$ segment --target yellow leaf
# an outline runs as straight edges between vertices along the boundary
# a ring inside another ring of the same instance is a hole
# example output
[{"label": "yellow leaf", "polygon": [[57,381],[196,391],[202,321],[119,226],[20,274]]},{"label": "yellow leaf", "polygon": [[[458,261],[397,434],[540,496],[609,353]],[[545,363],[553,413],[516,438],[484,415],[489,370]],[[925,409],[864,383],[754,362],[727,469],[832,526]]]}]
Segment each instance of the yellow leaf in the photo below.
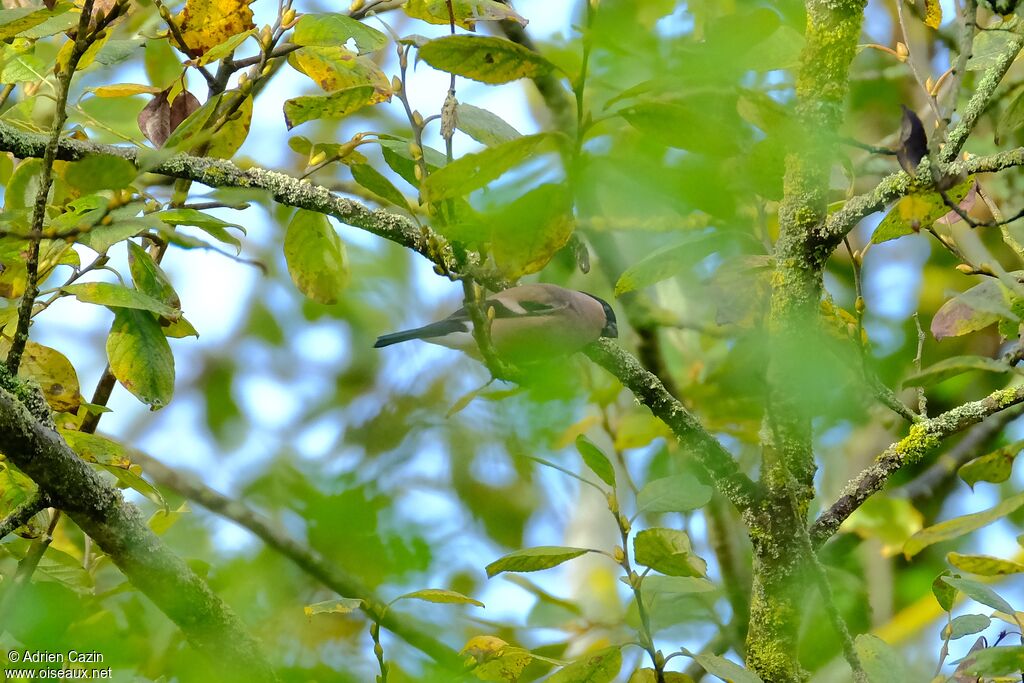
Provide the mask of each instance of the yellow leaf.
[{"label": "yellow leaf", "polygon": [[942,8],[939,0],[925,0],[925,24],[933,29],[938,29],[942,21]]},{"label": "yellow leaf", "polygon": [[252,11],[249,6],[251,0],[187,0],[184,10],[176,19],[189,55],[194,58],[202,56],[205,52],[223,43],[233,36],[255,28]]},{"label": "yellow leaf", "polygon": [[[55,349],[29,341],[24,350],[18,373],[20,377],[31,379],[39,385],[48,404],[55,411],[72,413],[78,410],[81,400],[79,381],[74,367],[66,357]],[[6,356],[10,348],[10,341],[0,338],[0,350]]]},{"label": "yellow leaf", "polygon": [[1024,569],[1024,565],[1018,562],[985,555],[965,555],[955,552],[949,552],[946,559],[952,566],[966,572],[982,576],[997,576],[1022,573]]},{"label": "yellow leaf", "polygon": [[137,84],[115,84],[111,85],[102,86],[86,89],[97,97],[109,98],[129,96],[141,94],[155,94],[161,92],[160,88],[153,86]]},{"label": "yellow leaf", "polygon": [[475,636],[466,643],[460,654],[466,655],[471,657],[477,662],[481,662],[500,655],[509,644],[505,641],[495,636],[483,636]]},{"label": "yellow leaf", "polygon": [[373,86],[374,94],[370,100],[371,104],[389,100],[392,93],[390,81],[371,59],[357,54],[341,46],[307,46],[289,54],[288,59],[290,65],[313,80],[326,92],[330,92],[367,85]]}]

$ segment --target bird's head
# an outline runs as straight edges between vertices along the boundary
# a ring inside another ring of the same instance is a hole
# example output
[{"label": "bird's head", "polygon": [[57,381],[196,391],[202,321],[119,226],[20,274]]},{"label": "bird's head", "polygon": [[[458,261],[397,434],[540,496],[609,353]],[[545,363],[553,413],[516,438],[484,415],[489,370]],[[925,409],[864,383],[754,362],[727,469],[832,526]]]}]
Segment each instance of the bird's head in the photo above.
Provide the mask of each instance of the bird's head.
[{"label": "bird's head", "polygon": [[617,321],[613,308],[604,300],[591,294],[586,293],[601,304],[604,312],[605,320],[605,324],[601,331],[601,337],[614,338],[618,337]]}]

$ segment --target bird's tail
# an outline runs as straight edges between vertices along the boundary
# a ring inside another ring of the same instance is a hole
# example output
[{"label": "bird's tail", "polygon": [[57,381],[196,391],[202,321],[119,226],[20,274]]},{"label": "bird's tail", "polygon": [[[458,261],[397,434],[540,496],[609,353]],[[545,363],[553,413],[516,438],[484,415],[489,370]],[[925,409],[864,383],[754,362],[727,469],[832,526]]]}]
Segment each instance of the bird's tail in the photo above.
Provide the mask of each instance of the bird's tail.
[{"label": "bird's tail", "polygon": [[467,326],[462,321],[442,320],[422,327],[391,333],[378,337],[373,348],[380,348],[415,339],[429,339],[443,336],[454,333],[467,331]]}]

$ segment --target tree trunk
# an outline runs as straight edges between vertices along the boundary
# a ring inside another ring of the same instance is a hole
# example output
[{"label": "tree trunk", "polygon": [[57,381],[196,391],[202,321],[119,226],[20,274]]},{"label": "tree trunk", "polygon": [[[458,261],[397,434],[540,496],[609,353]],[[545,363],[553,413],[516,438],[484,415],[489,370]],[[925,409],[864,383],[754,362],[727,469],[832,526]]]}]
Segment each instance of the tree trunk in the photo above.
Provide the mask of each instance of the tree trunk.
[{"label": "tree trunk", "polygon": [[808,504],[813,497],[814,460],[811,421],[816,400],[808,386],[800,381],[815,364],[806,356],[821,346],[812,341],[817,333],[823,269],[834,246],[823,234],[822,227],[826,218],[831,171],[836,154],[838,132],[843,119],[849,68],[860,36],[865,0],[807,0],[806,40],[796,87],[796,121],[799,133],[785,162],[784,197],[779,209],[779,237],[776,247],[768,330],[768,405],[765,419],[762,464],[763,498],[757,510],[747,516],[755,557],[750,619],[747,641],[747,662],[766,683],[795,683],[808,678],[799,662],[797,640],[802,602],[806,600],[809,582],[802,580],[805,559],[799,535],[800,524],[806,528]]}]

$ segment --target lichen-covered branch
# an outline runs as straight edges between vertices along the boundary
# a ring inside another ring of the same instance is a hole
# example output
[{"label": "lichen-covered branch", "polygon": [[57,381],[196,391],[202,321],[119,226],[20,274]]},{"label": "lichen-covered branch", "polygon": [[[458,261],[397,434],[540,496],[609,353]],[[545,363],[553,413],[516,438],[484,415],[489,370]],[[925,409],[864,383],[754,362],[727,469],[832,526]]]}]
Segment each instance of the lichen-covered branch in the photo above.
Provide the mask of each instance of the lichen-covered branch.
[{"label": "lichen-covered branch", "polygon": [[1024,36],[1014,32],[1008,32],[1008,41],[996,60],[985,72],[977,84],[970,100],[964,109],[960,120],[954,128],[949,131],[947,141],[939,156],[941,162],[948,163],[956,159],[981,116],[986,110],[998,86],[1024,46]]},{"label": "lichen-covered branch", "polygon": [[962,405],[933,418],[912,425],[907,436],[891,445],[869,466],[848,483],[835,503],[819,516],[811,528],[811,540],[818,547],[836,532],[843,521],[873,494],[882,488],[890,476],[904,467],[917,463],[932,452],[945,439],[960,432],[990,416],[1024,402],[1024,385],[996,391],[983,399]]},{"label": "lichen-covered branch", "polygon": [[134,584],[177,624],[193,647],[205,655],[224,681],[277,681],[276,676],[265,659],[258,641],[249,634],[235,614],[181,558],[172,553],[148,527],[137,508],[125,502],[120,492],[106,482],[70,449],[57,432],[37,419],[21,401],[5,389],[0,389],[0,451],[44,490],[54,506],[60,508],[103,550]]},{"label": "lichen-covered branch", "polygon": [[733,456],[710,434],[702,427],[696,417],[668,392],[658,378],[642,366],[638,360],[611,340],[604,339],[583,349],[587,356],[610,372],[646,406],[671,429],[682,447],[694,456],[707,472],[715,487],[741,512],[748,510],[756,503],[758,496],[757,487],[739,468]]},{"label": "lichen-covered branch", "polygon": [[888,495],[907,498],[916,507],[931,499],[953,479],[960,467],[975,458],[984,454],[991,444],[1009,423],[1024,414],[1024,405],[1019,405],[999,413],[967,430],[963,438],[942,455],[926,469],[910,481],[890,491]]},{"label": "lichen-covered branch", "polygon": [[417,626],[410,616],[384,610],[384,604],[358,579],[348,574],[330,562],[315,550],[294,539],[292,535],[275,527],[272,522],[237,500],[227,497],[199,482],[196,478],[175,470],[155,459],[137,451],[133,451],[132,458],[143,466],[144,471],[158,484],[172,490],[216,514],[232,521],[247,529],[275,550],[291,560],[305,572],[341,596],[363,600],[361,608],[371,619],[440,663],[454,669],[462,667],[456,653],[432,635]]},{"label": "lichen-covered branch", "polygon": [[[795,120],[801,134],[786,155],[783,198],[779,206],[779,237],[775,245],[771,302],[767,328],[767,402],[763,432],[761,476],[762,502],[747,520],[754,551],[754,572],[746,662],[762,679],[774,683],[795,683],[807,679],[799,660],[798,633],[806,592],[807,547],[801,543],[807,507],[814,494],[815,465],[811,421],[816,399],[801,380],[820,346],[812,340],[818,333],[824,267],[837,242],[830,242],[824,235],[832,169],[838,157],[838,132],[844,119],[849,70],[860,36],[866,0],[808,0],[805,37],[796,84]],[[860,668],[855,658],[849,661],[855,672]]]},{"label": "lichen-covered branch", "polygon": [[[490,274],[458,262],[444,240],[430,229],[416,225],[412,220],[398,214],[383,210],[370,210],[358,202],[335,195],[325,187],[281,173],[257,167],[244,169],[229,161],[179,154],[158,161],[151,150],[92,143],[65,138],[61,140],[57,150],[57,160],[76,161],[91,155],[113,155],[127,160],[151,173],[194,181],[212,187],[234,187],[267,190],[280,204],[318,212],[334,217],[341,222],[387,239],[421,254],[449,272],[464,272],[470,270],[476,279],[494,289],[501,289],[509,285]],[[18,158],[42,157],[47,139],[42,135],[20,131],[8,123],[0,122],[0,151],[12,152]]]},{"label": "lichen-covered branch", "polygon": [[[965,107],[960,121],[949,131],[947,141],[939,155],[940,162],[949,165],[948,171],[952,174],[969,174],[985,172],[993,172],[1024,164],[1024,150],[1019,148],[984,157],[973,157],[967,160],[955,161],[982,114],[986,111],[999,84],[1024,47],[1024,36],[1010,32],[1010,37],[1003,51],[982,76],[969,102]],[[888,204],[906,195],[913,186],[911,177],[902,171],[885,177],[868,193],[851,198],[840,210],[830,215],[822,230],[822,237],[829,244],[836,244],[865,217],[884,208]]]}]

